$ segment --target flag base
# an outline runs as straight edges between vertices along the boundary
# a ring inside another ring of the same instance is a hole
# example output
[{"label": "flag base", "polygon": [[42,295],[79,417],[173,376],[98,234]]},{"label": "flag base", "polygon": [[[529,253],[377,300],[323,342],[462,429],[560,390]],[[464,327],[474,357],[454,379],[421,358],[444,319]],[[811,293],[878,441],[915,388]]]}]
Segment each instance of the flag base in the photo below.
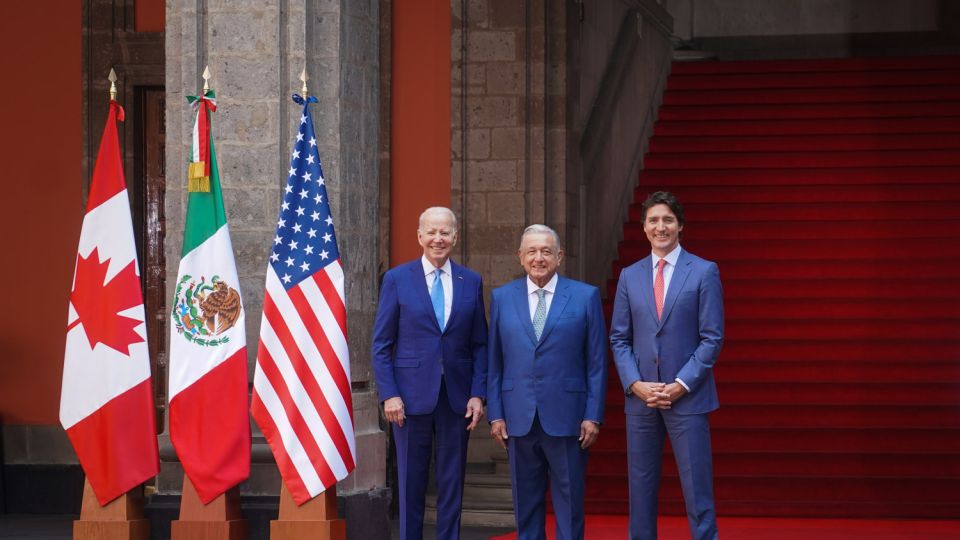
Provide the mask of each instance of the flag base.
[{"label": "flag base", "polygon": [[279,519],[270,521],[270,540],[295,540],[305,538],[316,538],[322,540],[344,540],[346,536],[345,520],[337,518],[336,490],[334,486],[299,507],[295,502],[286,486],[282,485],[280,498]]},{"label": "flag base", "polygon": [[150,535],[149,521],[143,515],[143,499],[142,486],[136,487],[105,505],[101,506],[88,480],[85,480],[80,519],[73,522],[73,538],[80,540],[85,539],[110,540],[148,540]]},{"label": "flag base", "polygon": [[239,488],[235,487],[215,498],[208,504],[204,505],[188,477],[184,476],[179,519],[171,522],[171,540],[189,540],[201,538],[207,540],[245,540],[248,536],[248,523],[241,515],[239,497]]}]

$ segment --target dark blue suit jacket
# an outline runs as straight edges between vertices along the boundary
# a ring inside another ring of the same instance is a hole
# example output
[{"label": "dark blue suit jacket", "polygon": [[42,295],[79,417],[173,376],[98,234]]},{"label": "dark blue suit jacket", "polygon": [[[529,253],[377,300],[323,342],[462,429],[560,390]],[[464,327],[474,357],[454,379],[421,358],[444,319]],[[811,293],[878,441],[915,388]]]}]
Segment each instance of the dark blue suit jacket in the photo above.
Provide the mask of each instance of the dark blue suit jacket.
[{"label": "dark blue suit jacket", "polygon": [[602,422],[605,402],[606,380],[606,332],[598,288],[560,276],[540,340],[536,339],[530,315],[527,290],[527,278],[523,277],[493,291],[488,352],[489,357],[488,406],[489,421],[505,420],[509,436],[522,436],[528,433],[536,413],[545,433],[554,436],[579,436],[583,419]]},{"label": "dark blue suit jacket", "polygon": [[441,331],[434,312],[424,276],[422,262],[419,258],[389,270],[384,276],[374,328],[372,358],[375,378],[381,402],[399,395],[403,400],[406,415],[432,414],[437,403],[441,380],[441,365],[451,408],[455,411],[465,411],[469,397],[486,397],[486,355],[487,329],[481,276],[451,261],[453,291],[451,312],[445,328]]},{"label": "dark blue suit jacket", "polygon": [[658,322],[653,292],[653,268],[651,255],[622,270],[619,280],[611,324],[610,340],[616,365],[627,397],[625,407],[626,414],[653,414],[654,410],[630,393],[629,386],[635,381],[672,383],[678,377],[690,388],[690,392],[673,404],[672,410],[679,414],[700,414],[715,410],[719,405],[712,370],[722,346],[724,334],[723,294],[717,265],[681,250],[664,302],[662,317]]}]

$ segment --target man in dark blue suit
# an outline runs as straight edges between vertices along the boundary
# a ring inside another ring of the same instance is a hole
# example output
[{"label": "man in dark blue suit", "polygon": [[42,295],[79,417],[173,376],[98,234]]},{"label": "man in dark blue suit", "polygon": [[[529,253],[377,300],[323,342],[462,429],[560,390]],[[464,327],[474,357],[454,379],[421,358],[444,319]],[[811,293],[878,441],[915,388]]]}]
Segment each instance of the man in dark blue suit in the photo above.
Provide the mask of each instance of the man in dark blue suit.
[{"label": "man in dark blue suit", "polygon": [[487,325],[485,315],[482,280],[479,275],[451,261],[449,255],[457,240],[456,217],[450,209],[432,206],[419,217],[418,240],[423,250],[423,257],[391,269],[384,275],[374,329],[372,356],[376,382],[386,417],[392,424],[397,451],[401,539],[422,539],[425,496],[433,443],[436,439],[437,539],[459,539],[461,507],[468,438],[483,414],[483,400],[486,395]]},{"label": "man in dark blue suit", "polygon": [[719,406],[712,370],[723,343],[724,331],[723,294],[717,265],[684,251],[679,243],[684,224],[683,208],[671,193],[655,192],[643,203],[644,229],[652,249],[651,255],[624,269],[619,278],[612,319],[610,339],[618,372],[626,395],[627,436],[630,504],[629,538],[633,540],[655,540],[657,536],[657,503],[664,438],[669,435],[679,471],[691,535],[694,540],[714,540],[718,535],[713,492],[712,463],[708,414]]},{"label": "man in dark blue suit", "polygon": [[514,507],[519,540],[545,539],[545,492],[549,476],[558,539],[582,539],[584,535],[584,515],[583,504],[587,450],[596,440],[603,417],[606,382],[606,332],[598,288],[559,276],[557,271],[563,256],[559,238],[553,230],[543,225],[532,225],[523,232],[518,256],[527,275],[495,290],[492,297],[490,331],[488,343],[489,362],[488,407],[492,437],[508,450],[513,488]]}]

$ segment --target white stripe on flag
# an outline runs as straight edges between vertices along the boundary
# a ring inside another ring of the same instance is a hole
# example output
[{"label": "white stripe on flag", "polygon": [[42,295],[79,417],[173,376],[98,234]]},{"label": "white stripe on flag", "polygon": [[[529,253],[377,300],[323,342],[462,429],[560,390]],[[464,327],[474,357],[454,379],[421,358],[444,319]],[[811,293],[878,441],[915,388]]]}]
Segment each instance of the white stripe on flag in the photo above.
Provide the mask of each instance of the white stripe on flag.
[{"label": "white stripe on flag", "polygon": [[[281,375],[289,393],[328,465],[337,478],[344,478],[348,473],[346,466],[322,420],[294,368],[287,352],[266,317],[262,321],[260,337],[261,343],[268,351]],[[294,338],[308,364],[311,364],[309,355],[319,355],[309,338],[307,343],[301,343],[302,339]],[[340,416],[335,405],[336,401],[330,399],[331,394],[322,381],[318,379],[321,389],[339,421]],[[294,337],[298,332],[299,322],[298,318],[284,319]],[[275,303],[279,304],[278,299],[268,292]],[[300,450],[306,460],[306,453],[300,444]],[[293,452],[288,446],[288,453],[293,457]],[[299,332],[305,335],[305,329]],[[339,394],[334,387],[334,394]],[[313,351],[308,350],[312,347]]]},{"label": "white stripe on flag", "polygon": [[[341,325],[331,311],[316,283],[312,279],[302,281],[300,287],[308,303],[315,313],[332,348],[337,356],[333,361],[339,362],[347,379],[345,387],[350,388],[350,371],[349,352],[346,337],[342,332]],[[314,363],[310,363],[315,375],[318,368],[328,378],[333,386],[332,390],[339,397],[337,401],[338,405],[342,403],[344,414],[340,414],[339,406],[336,410],[338,419],[343,429],[350,447],[351,454],[356,457],[355,439],[353,435],[353,428],[349,408],[346,403],[347,398],[340,393],[339,388],[330,376],[326,366],[321,364],[314,368]],[[343,301],[342,289],[342,284],[338,291]],[[329,395],[328,390],[324,386],[324,393]],[[335,267],[332,263],[327,268]],[[321,360],[318,355],[317,360]]]},{"label": "white stripe on flag", "polygon": [[265,408],[269,414],[284,447],[290,459],[307,489],[312,496],[322,492],[325,488],[299,440],[288,419],[278,396],[258,363],[254,378],[254,388]]},{"label": "white stripe on flag", "polygon": [[[349,409],[343,396],[326,366],[319,350],[309,334],[294,306],[271,267],[267,271],[266,286],[267,292],[273,300],[279,313],[286,323],[315,379],[348,440],[352,441],[353,427]],[[346,350],[346,342],[343,340],[343,349],[338,352],[334,336],[339,335],[342,341],[343,336],[339,326],[321,298],[310,300],[312,294],[319,296],[321,292],[313,285],[313,294],[304,289],[303,285],[309,282],[313,284],[312,280],[308,279],[301,282],[301,288],[318,317],[327,336],[336,354],[342,358]],[[336,358],[332,361],[344,364],[340,358]],[[351,451],[355,457],[355,451],[351,443]],[[340,479],[340,474],[334,471]],[[327,314],[326,320],[323,313]]]}]

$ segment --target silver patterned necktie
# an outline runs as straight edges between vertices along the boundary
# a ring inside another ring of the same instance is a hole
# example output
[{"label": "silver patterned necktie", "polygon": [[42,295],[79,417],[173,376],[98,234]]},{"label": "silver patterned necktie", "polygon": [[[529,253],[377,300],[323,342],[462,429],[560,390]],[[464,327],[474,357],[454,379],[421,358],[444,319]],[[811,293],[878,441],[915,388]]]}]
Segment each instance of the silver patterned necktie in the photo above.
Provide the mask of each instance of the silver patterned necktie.
[{"label": "silver patterned necktie", "polygon": [[541,288],[536,291],[539,298],[535,311],[532,322],[537,340],[539,341],[545,325],[546,315],[546,304],[545,300],[546,290]]}]

